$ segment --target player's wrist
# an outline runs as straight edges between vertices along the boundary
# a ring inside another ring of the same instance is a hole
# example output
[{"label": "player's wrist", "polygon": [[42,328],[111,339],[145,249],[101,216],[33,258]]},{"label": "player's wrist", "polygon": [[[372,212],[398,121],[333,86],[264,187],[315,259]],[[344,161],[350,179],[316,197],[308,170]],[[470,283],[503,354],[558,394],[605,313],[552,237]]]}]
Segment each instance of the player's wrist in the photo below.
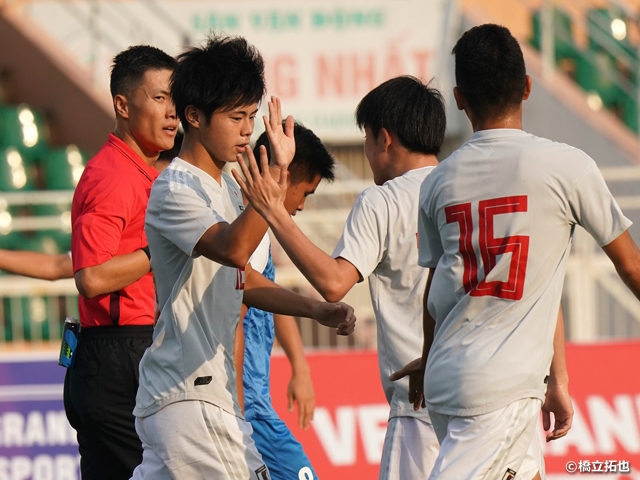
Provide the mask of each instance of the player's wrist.
[{"label": "player's wrist", "polygon": [[568,389],[568,385],[569,381],[568,377],[558,377],[550,376],[547,383],[547,388],[562,389]]},{"label": "player's wrist", "polygon": [[306,376],[310,375],[310,368],[306,360],[303,355],[302,359],[290,361],[292,370],[292,378],[300,376]]},{"label": "player's wrist", "polygon": [[278,231],[278,229],[286,228],[287,224],[292,221],[290,216],[285,207],[283,203],[279,203],[271,209],[266,211],[264,217],[268,224],[274,231]]}]

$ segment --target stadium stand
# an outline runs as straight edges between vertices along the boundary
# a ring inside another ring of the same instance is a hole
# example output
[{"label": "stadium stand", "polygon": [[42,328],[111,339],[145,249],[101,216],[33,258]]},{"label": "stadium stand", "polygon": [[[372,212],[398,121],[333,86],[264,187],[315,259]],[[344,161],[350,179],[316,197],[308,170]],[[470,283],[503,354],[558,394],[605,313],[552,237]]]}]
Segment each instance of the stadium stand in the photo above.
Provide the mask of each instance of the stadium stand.
[{"label": "stadium stand", "polygon": [[[82,152],[74,145],[59,147],[50,145],[47,124],[44,113],[25,104],[13,105],[1,104],[0,112],[0,249],[23,249],[55,254],[70,250],[70,198],[83,170],[88,155]],[[54,295],[25,295],[16,291],[16,295],[4,295],[0,308],[4,317],[0,330],[0,341],[40,341],[60,338],[63,320],[67,314],[76,314],[76,307],[66,308],[75,303],[75,295],[71,299]],[[5,276],[4,281],[11,281],[10,277]]]}]

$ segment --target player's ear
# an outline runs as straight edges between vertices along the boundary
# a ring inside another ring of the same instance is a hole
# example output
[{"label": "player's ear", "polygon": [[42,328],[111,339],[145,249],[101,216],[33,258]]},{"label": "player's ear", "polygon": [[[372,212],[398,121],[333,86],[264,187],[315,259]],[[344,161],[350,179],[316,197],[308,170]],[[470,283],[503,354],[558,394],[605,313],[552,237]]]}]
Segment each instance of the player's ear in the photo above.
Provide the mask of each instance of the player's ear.
[{"label": "player's ear", "polygon": [[117,114],[121,117],[127,119],[129,118],[128,109],[128,101],[125,96],[121,94],[117,94],[113,99],[114,107]]},{"label": "player's ear", "polygon": [[532,87],[532,80],[530,76],[526,74],[526,80],[524,92],[523,97],[523,101],[527,100],[529,97],[531,93]]},{"label": "player's ear", "polygon": [[202,112],[198,110],[195,106],[190,105],[185,108],[185,118],[189,125],[199,130],[203,114]]},{"label": "player's ear", "polygon": [[455,86],[453,90],[453,92],[456,104],[458,110],[465,110],[466,104],[466,99],[465,99],[463,94],[457,86]]},{"label": "player's ear", "polygon": [[386,128],[382,127],[378,136],[378,139],[381,143],[385,150],[387,150],[391,145],[393,141],[392,135],[390,133]]}]

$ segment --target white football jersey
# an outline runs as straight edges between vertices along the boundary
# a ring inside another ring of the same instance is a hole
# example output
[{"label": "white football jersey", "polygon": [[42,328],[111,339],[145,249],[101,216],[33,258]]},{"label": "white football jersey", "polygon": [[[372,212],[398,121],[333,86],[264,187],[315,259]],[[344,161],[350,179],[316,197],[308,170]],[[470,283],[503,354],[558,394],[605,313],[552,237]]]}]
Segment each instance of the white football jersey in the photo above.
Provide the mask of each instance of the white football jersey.
[{"label": "white football jersey", "polygon": [[195,246],[205,232],[216,223],[234,221],[243,209],[240,189],[231,177],[223,172],[221,184],[203,171],[177,157],[161,174],[152,187],[147,212],[145,229],[148,239],[160,313],[153,335],[153,342],[141,360],[139,386],[134,414],[139,417],[149,416],[170,403],[185,400],[202,400],[216,405],[230,413],[242,416],[237,401],[233,355],[233,344],[244,291],[244,269],[227,267],[201,256],[194,251]]},{"label": "white football jersey", "polygon": [[428,358],[424,389],[429,410],[450,415],[475,415],[490,412],[522,398],[532,397],[544,400],[545,383],[553,353],[553,340],[572,234],[576,225],[584,227],[601,246],[608,245],[632,224],[622,213],[609,191],[594,161],[580,150],[514,129],[496,129],[476,132],[471,139],[440,164],[425,181],[420,191],[419,260],[422,267],[436,268],[428,300],[428,308],[436,323],[434,340]]},{"label": "white football jersey", "polygon": [[334,258],[341,257],[353,264],[363,278],[368,277],[372,304],[377,322],[378,356],[381,380],[386,397],[391,407],[390,418],[401,416],[419,417],[429,422],[426,408],[416,412],[408,401],[408,378],[394,382],[388,381],[388,376],[422,354],[423,337],[422,316],[422,300],[428,274],[427,270],[418,266],[417,229],[419,191],[423,180],[436,167],[424,167],[410,171],[379,186],[370,187],[362,193],[351,210],[341,237],[333,253]]}]

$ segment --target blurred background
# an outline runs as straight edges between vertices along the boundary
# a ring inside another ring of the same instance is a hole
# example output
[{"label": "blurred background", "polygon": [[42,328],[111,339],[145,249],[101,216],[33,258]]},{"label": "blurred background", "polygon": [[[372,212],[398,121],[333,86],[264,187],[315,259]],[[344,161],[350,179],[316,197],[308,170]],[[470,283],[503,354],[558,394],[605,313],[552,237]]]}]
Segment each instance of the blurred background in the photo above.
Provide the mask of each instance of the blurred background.
[{"label": "blurred background", "polygon": [[[115,123],[108,87],[111,60],[115,54],[134,44],[152,44],[174,55],[201,41],[210,30],[244,36],[258,47],[265,58],[268,94],[281,97],[284,111],[311,129],[328,145],[338,162],[337,180],[331,184],[322,184],[295,219],[308,236],[330,254],[357,194],[372,184],[372,175],[362,151],[363,135],[355,125],[353,111],[364,94],[388,78],[405,73],[421,77],[443,91],[448,105],[448,130],[442,159],[471,136],[470,124],[453,102],[452,46],[463,31],[479,23],[505,24],[520,41],[534,89],[524,108],[524,127],[529,132],[575,146],[593,157],[626,215],[634,221],[630,234],[640,243],[640,144],[638,139],[640,84],[640,0],[51,0],[0,0],[0,248],[60,253],[70,250],[70,204],[75,186],[88,159],[101,147]],[[568,341],[581,352],[571,359],[590,359],[595,347],[609,348],[597,358],[610,359],[620,353],[622,360],[601,370],[603,379],[614,377],[625,391],[607,390],[608,408],[599,418],[607,418],[609,436],[584,446],[585,432],[577,433],[574,442],[547,452],[559,458],[556,479],[562,479],[565,458],[607,457],[638,461],[640,457],[640,388],[635,387],[640,331],[640,304],[619,279],[610,261],[585,233],[577,227],[562,300]],[[29,361],[58,348],[64,317],[77,314],[77,293],[73,280],[47,282],[0,274],[0,350]],[[358,327],[353,337],[341,338],[307,320],[298,320],[305,346],[322,355],[360,355],[371,362],[372,395],[384,404],[376,374],[376,327],[365,280],[345,298],[358,311]],[[333,428],[307,440],[337,447],[336,459],[325,449],[326,463],[339,470],[357,464],[340,458],[353,430],[340,430],[339,418],[370,418],[377,427],[362,438],[379,438],[371,433],[384,426],[386,415],[367,416],[357,409],[347,411],[335,406],[326,411]],[[276,246],[277,283],[307,295],[317,295]],[[354,458],[363,458],[357,473],[377,468],[376,447],[354,440]],[[599,371],[592,366],[576,362],[574,378],[595,379]],[[329,370],[316,379],[316,390],[335,388]],[[594,418],[591,396],[577,401]],[[0,417],[0,450],[7,438]],[[350,478],[376,478],[368,474],[350,474]],[[34,463],[28,476],[7,478],[36,478]],[[257,120],[254,139],[263,129]],[[618,397],[629,394],[629,406]],[[323,478],[343,478],[334,472]],[[329,361],[317,360],[320,370]]]}]

